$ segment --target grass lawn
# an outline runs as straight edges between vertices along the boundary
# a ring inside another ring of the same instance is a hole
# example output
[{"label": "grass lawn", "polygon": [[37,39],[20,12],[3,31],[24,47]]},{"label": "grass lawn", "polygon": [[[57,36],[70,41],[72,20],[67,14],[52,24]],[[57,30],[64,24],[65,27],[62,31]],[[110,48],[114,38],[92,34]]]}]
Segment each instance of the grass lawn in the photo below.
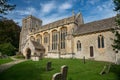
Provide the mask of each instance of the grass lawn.
[{"label": "grass lawn", "polygon": [[0,65],[6,63],[13,61],[13,60],[9,58],[4,58],[6,59],[0,59]]},{"label": "grass lawn", "polygon": [[[60,69],[62,65],[67,65],[69,69],[68,70],[68,75],[67,80],[120,80],[120,66],[114,65],[112,65],[110,72],[107,74],[101,75],[99,74],[101,70],[102,70],[104,65],[108,63],[104,62],[100,62],[87,60],[85,65],[84,63],[83,65],[83,61],[78,59],[44,59],[37,62],[33,61],[30,60],[16,65],[7,70],[0,74],[0,80],[50,80],[52,79],[52,75],[57,72],[60,72]],[[47,72],[45,69],[46,63],[49,61],[53,62],[52,63],[52,68],[53,68],[52,70]]]}]

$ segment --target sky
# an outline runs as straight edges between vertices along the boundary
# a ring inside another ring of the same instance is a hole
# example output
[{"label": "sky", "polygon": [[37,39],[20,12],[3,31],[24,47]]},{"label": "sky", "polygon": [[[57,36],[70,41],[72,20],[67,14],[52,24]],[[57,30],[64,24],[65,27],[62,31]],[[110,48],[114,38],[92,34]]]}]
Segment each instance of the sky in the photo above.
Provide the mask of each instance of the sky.
[{"label": "sky", "polygon": [[112,17],[116,15],[116,12],[113,11],[114,7],[114,5],[112,1],[113,0],[10,0],[11,5],[12,4],[15,4],[16,6],[16,8],[12,11],[10,11],[8,15],[4,16],[10,19],[12,19],[16,22],[21,26],[22,26],[22,19],[28,16],[28,15],[32,15],[42,20],[43,21],[43,25],[53,22],[57,20],[58,20],[72,16],[73,11],[76,15],[79,12],[81,12],[82,15],[85,23],[91,22],[93,21],[100,20],[106,18]]}]

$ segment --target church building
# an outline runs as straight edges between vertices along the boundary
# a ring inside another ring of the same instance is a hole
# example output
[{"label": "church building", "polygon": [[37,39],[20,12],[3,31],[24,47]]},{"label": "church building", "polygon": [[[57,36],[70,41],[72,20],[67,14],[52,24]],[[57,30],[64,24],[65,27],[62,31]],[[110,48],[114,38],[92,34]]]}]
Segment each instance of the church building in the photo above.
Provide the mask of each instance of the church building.
[{"label": "church building", "polygon": [[116,27],[115,18],[116,17],[113,17],[101,20],[88,23],[84,23],[84,21],[81,13],[77,13],[77,14],[70,16],[70,17],[59,20],[45,25],[42,25],[42,20],[39,19],[31,15],[27,17],[22,20],[22,29],[20,35],[19,51],[28,59],[33,59],[34,61],[35,57],[38,61],[41,58],[76,58],[81,59],[84,57],[87,59],[91,59],[101,61],[116,62],[116,54],[111,45],[112,45],[113,41],[112,39],[115,37],[111,30],[112,29]]}]

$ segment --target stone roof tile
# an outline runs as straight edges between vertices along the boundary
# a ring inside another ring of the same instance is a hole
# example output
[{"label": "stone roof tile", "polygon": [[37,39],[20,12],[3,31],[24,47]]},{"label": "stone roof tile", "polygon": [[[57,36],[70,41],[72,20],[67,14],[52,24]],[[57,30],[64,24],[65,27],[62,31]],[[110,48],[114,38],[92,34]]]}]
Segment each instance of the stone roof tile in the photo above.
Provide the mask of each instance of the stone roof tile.
[{"label": "stone roof tile", "polygon": [[113,18],[109,18],[101,20],[88,23],[84,24],[83,24],[79,26],[78,27],[76,30],[77,31],[74,31],[73,35],[79,35],[91,33],[96,32],[107,30],[114,28],[115,28],[116,24],[115,21],[115,17],[111,17]]}]

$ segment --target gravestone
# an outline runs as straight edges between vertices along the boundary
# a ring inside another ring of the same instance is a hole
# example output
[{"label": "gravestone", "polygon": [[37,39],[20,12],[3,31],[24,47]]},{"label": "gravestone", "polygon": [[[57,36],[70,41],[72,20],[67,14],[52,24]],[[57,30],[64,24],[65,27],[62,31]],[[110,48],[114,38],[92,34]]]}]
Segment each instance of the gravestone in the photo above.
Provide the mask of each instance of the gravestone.
[{"label": "gravestone", "polygon": [[60,73],[55,73],[52,78],[52,80],[62,80],[62,74]]},{"label": "gravestone", "polygon": [[67,78],[68,66],[65,65],[61,67],[62,80],[67,80]]},{"label": "gravestone", "polygon": [[46,71],[50,71],[52,68],[51,67],[52,63],[51,62],[47,62],[46,69]]},{"label": "gravestone", "polygon": [[105,65],[103,69],[100,73],[100,75],[106,74],[109,73],[110,67],[111,67],[111,63],[106,65]]},{"label": "gravestone", "polygon": [[105,73],[105,71],[107,67],[105,65],[104,67],[100,73],[100,75],[106,74]]},{"label": "gravestone", "polygon": [[83,58],[83,62],[85,65],[85,55]]}]

